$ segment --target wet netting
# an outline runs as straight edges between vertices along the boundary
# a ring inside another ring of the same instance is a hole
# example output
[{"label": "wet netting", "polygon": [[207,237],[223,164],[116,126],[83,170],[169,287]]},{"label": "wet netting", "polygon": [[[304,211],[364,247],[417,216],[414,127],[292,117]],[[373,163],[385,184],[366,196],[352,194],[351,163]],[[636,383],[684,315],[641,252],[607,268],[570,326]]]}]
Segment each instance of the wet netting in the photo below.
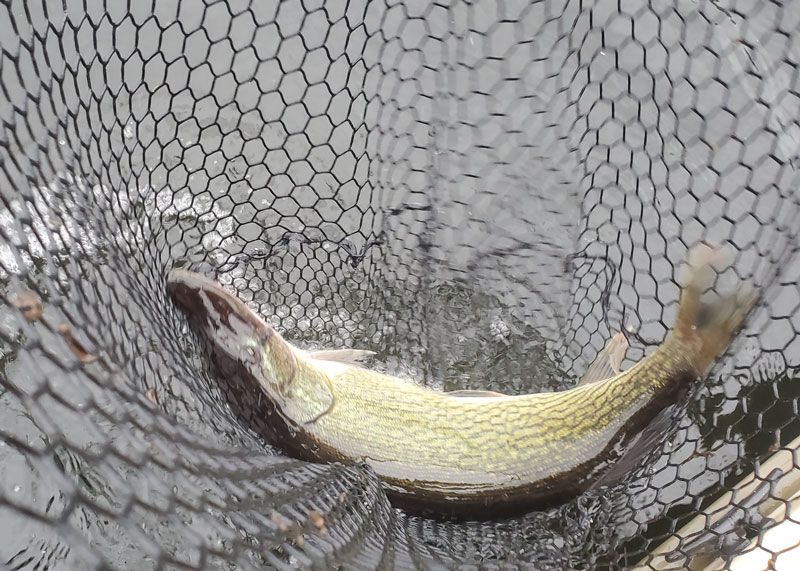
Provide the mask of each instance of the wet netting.
[{"label": "wet netting", "polygon": [[[799,380],[800,338],[798,157],[800,146],[800,4],[767,1],[667,2],[297,0],[0,0],[0,526],[0,565],[9,569],[742,569],[791,568],[800,533],[793,502],[800,486]],[[630,343],[623,369],[652,352],[674,321],[686,251],[699,240],[728,245],[735,251],[732,280],[751,278],[761,286],[761,300],[729,351],[674,410],[646,457],[617,482],[525,516],[459,522],[409,515],[392,505],[368,465],[313,464],[291,458],[261,436],[258,398],[228,390],[164,288],[167,271],[183,266],[216,278],[301,348],[355,347],[377,352],[368,365],[440,390],[483,389],[513,394],[570,389],[615,332],[624,331]]]}]

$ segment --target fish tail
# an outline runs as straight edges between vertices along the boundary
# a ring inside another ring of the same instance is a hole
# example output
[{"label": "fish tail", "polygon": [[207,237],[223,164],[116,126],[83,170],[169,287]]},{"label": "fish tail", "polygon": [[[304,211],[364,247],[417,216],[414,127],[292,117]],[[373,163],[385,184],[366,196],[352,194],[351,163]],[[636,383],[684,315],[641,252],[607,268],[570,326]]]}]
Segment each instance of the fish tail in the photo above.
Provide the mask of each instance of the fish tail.
[{"label": "fish tail", "polygon": [[698,375],[702,375],[727,348],[742,325],[745,318],[755,304],[759,296],[758,288],[743,280],[738,283],[731,294],[717,295],[711,289],[724,265],[730,265],[730,249],[714,248],[704,243],[699,243],[690,249],[684,276],[684,286],[681,293],[677,318],[672,333],[673,338],[679,341],[684,353],[684,357],[688,358]]}]

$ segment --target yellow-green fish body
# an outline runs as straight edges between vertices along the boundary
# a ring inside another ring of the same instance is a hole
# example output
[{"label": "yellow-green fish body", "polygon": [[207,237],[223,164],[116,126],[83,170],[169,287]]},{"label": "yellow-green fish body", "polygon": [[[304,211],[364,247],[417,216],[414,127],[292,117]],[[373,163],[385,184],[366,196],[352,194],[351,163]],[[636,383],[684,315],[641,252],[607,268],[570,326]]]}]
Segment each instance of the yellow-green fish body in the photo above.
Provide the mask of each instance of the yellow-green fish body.
[{"label": "yellow-green fish body", "polygon": [[606,473],[627,447],[663,408],[676,402],[689,385],[726,349],[757,297],[753,288],[707,303],[700,299],[714,275],[709,265],[718,254],[703,244],[690,253],[690,277],[682,294],[675,326],[657,350],[631,368],[605,380],[560,392],[510,396],[461,396],[439,392],[406,380],[335,360],[335,353],[315,355],[292,346],[246,306],[216,283],[197,274],[175,269],[168,278],[168,288],[178,304],[192,319],[193,327],[210,342],[217,360],[226,360],[225,371],[237,369],[264,393],[277,413],[271,420],[281,444],[290,454],[311,461],[366,462],[375,471],[396,503],[417,512],[474,517],[526,511],[536,506],[558,502],[584,491]]}]

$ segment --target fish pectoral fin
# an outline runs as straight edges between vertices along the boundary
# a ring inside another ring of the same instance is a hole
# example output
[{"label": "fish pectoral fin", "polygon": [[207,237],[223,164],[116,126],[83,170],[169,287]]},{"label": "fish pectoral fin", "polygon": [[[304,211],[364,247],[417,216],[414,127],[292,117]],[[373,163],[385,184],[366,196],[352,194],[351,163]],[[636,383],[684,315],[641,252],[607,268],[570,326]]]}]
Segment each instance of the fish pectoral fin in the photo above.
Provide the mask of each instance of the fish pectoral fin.
[{"label": "fish pectoral fin", "polygon": [[600,351],[595,359],[586,371],[576,386],[580,386],[603,381],[619,374],[621,365],[629,345],[627,340],[621,332],[618,332],[607,344],[604,349]]},{"label": "fish pectoral fin", "polygon": [[360,366],[363,359],[370,356],[375,355],[375,351],[352,349],[335,349],[331,350],[322,350],[312,351],[308,353],[309,357],[319,360],[332,361],[352,365]]},{"label": "fish pectoral fin", "polygon": [[457,390],[444,393],[445,395],[461,398],[474,398],[497,397],[504,397],[508,395],[500,393],[491,391],[479,390]]}]

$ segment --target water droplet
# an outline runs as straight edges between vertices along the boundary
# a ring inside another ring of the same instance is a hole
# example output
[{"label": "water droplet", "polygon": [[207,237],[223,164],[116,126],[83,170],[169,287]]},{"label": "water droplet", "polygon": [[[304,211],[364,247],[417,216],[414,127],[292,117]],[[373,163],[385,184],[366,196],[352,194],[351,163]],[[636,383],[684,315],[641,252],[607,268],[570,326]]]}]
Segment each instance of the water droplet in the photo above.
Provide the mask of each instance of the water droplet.
[{"label": "water droplet", "polygon": [[13,487],[13,491],[16,493],[20,492],[22,488],[20,485],[16,485]]}]

